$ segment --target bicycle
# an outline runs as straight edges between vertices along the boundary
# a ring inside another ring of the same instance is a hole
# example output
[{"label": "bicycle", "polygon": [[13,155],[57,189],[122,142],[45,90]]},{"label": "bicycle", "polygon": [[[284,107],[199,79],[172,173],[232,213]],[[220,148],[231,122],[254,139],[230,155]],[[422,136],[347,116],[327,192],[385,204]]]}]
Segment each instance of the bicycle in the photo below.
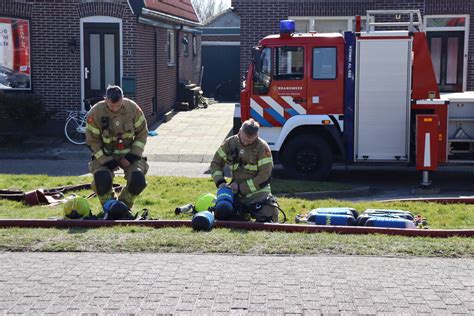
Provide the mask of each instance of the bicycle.
[{"label": "bicycle", "polygon": [[64,132],[67,139],[72,143],[78,145],[84,145],[86,142],[86,121],[87,117],[88,109],[90,109],[90,100],[84,99],[84,107],[79,111],[69,111],[64,128]]}]

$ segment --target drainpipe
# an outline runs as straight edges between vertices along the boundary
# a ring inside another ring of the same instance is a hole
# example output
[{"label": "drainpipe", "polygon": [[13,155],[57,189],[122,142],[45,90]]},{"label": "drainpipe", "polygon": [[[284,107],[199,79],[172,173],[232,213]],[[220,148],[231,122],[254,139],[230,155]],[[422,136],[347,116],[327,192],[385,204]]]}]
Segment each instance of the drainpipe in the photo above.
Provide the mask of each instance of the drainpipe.
[{"label": "drainpipe", "polygon": [[154,93],[153,112],[156,116],[157,114],[157,107],[158,109],[157,102],[157,96],[158,90],[157,86],[158,84],[158,80],[157,75],[158,77],[158,72],[157,53],[158,55],[157,47],[158,43],[157,36],[157,31],[155,26],[153,26],[154,32],[154,67],[155,71],[154,78]]},{"label": "drainpipe", "polygon": [[182,26],[181,24],[177,30],[176,43],[176,49],[175,47],[176,53],[176,76],[177,74],[176,81],[176,99],[175,104],[176,104],[178,96],[178,89],[180,81],[179,79],[180,75],[180,66],[179,45],[180,41],[179,40],[180,36],[180,32],[183,28],[183,24]]}]

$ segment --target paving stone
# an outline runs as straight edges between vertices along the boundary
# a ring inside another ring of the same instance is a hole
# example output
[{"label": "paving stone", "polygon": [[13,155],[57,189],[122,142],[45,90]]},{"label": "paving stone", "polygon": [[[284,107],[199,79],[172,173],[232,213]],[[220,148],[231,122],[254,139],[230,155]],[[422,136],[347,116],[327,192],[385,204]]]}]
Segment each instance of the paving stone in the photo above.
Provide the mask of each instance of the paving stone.
[{"label": "paving stone", "polygon": [[[125,314],[242,315],[319,314],[330,315],[375,314],[379,315],[418,314],[474,314],[474,288],[471,283],[474,264],[472,259],[406,258],[386,258],[347,256],[252,256],[180,254],[46,253],[0,253],[3,272],[0,278],[0,314],[18,313],[23,314]],[[77,272],[68,276],[66,267],[77,266]],[[273,267],[271,272],[255,275],[254,270],[263,271],[269,266]],[[123,266],[135,267],[129,275],[123,270]],[[212,274],[202,272],[201,266],[208,266]],[[277,279],[272,273],[273,269],[280,272]],[[419,278],[430,280],[419,285]],[[48,267],[43,271],[38,271],[37,266]],[[102,262],[110,262],[106,267]]]}]

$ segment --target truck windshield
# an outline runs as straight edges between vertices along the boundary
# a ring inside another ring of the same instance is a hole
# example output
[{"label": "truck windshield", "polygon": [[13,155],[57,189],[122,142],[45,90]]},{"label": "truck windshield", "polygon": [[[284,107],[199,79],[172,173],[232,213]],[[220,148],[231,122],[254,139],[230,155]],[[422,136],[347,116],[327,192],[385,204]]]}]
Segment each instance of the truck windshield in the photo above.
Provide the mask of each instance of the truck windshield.
[{"label": "truck windshield", "polygon": [[304,75],[304,48],[299,46],[285,46],[276,48],[275,57],[275,68],[274,79],[279,80],[287,80],[302,79]]}]

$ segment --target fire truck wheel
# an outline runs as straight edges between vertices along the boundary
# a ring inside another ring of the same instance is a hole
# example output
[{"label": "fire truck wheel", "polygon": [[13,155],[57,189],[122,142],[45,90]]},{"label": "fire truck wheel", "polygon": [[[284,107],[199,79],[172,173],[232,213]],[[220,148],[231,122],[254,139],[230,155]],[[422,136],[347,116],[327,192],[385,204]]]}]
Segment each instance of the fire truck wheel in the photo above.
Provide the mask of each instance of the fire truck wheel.
[{"label": "fire truck wheel", "polygon": [[327,142],[319,136],[312,134],[304,134],[292,139],[286,144],[283,150],[282,162],[285,172],[289,177],[302,179],[323,180],[327,178],[331,170],[333,161],[333,157],[331,149]]}]

